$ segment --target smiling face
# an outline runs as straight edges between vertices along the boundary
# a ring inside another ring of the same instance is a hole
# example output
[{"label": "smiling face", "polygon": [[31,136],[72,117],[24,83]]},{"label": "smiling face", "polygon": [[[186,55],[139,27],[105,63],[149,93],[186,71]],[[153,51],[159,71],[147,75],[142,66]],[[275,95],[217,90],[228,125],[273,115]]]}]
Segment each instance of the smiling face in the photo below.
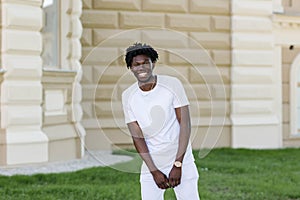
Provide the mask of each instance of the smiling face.
[{"label": "smiling face", "polygon": [[138,55],[134,57],[133,58],[132,63],[130,67],[130,68],[134,75],[137,79],[139,83],[143,83],[144,84],[150,82],[153,77],[153,73],[154,63],[152,63],[150,58],[148,56],[144,55]]}]

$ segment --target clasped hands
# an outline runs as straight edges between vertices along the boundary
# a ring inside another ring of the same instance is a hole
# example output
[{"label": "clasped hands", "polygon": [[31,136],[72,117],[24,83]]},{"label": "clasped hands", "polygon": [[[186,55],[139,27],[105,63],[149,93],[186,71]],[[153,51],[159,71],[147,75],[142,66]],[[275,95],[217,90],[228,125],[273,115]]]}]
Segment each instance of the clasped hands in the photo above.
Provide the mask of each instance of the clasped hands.
[{"label": "clasped hands", "polygon": [[160,170],[156,170],[151,172],[155,182],[160,189],[164,189],[173,188],[179,185],[181,180],[181,168],[178,168],[174,166],[173,167],[169,174],[169,178],[163,173]]}]

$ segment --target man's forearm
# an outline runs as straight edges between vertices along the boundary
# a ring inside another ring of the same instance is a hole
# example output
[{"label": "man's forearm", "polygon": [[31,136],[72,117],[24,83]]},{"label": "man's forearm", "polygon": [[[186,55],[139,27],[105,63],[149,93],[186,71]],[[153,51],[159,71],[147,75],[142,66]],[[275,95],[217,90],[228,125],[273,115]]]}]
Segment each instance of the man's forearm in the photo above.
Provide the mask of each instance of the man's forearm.
[{"label": "man's forearm", "polygon": [[179,141],[178,152],[177,150],[176,160],[180,161],[181,162],[182,162],[188,145],[189,140],[189,136],[190,134],[186,132],[181,132],[180,134]]},{"label": "man's forearm", "polygon": [[133,141],[136,149],[143,160],[146,164],[150,171],[151,172],[158,170],[154,163],[150,154],[146,143],[144,139],[145,138],[137,138],[133,137]]},{"label": "man's forearm", "polygon": [[154,171],[157,170],[157,169],[153,161],[149,152],[149,150],[144,138],[142,131],[137,122],[131,122],[133,123],[129,123],[128,126],[130,132],[136,149],[141,157],[144,161],[148,167],[150,171]]},{"label": "man's forearm", "polygon": [[176,160],[181,161],[182,163],[188,144],[189,144],[191,128],[189,112],[188,106],[183,106],[185,107],[181,107],[179,113],[180,111],[179,120],[180,126],[179,141],[178,152],[177,150]]}]

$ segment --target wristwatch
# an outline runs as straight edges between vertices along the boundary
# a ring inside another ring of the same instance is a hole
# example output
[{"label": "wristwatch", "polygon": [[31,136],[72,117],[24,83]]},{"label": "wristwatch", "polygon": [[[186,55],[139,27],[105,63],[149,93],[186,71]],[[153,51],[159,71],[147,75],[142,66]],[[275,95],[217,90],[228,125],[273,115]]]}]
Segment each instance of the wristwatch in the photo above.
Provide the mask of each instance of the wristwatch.
[{"label": "wristwatch", "polygon": [[174,164],[174,166],[178,168],[182,167],[182,162],[178,161],[175,161]]}]

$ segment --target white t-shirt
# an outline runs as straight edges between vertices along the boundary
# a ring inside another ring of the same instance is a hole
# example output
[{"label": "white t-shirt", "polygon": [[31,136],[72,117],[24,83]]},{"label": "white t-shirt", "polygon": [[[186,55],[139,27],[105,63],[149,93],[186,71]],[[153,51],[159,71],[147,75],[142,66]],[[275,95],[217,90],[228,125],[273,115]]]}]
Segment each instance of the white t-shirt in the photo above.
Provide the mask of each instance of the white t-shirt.
[{"label": "white t-shirt", "polygon": [[[176,117],[175,108],[182,107],[190,104],[189,103],[183,87],[181,83],[177,78],[163,75],[157,75],[157,84],[151,91],[142,91],[139,87],[137,82],[132,85],[122,93],[122,99],[123,107],[125,118],[125,122],[128,123],[137,121],[142,131],[151,156],[154,162],[158,168],[170,168],[174,163],[177,152],[179,139],[180,127],[179,123]],[[183,162],[184,163],[194,162],[191,149],[191,145],[189,143]]]}]

